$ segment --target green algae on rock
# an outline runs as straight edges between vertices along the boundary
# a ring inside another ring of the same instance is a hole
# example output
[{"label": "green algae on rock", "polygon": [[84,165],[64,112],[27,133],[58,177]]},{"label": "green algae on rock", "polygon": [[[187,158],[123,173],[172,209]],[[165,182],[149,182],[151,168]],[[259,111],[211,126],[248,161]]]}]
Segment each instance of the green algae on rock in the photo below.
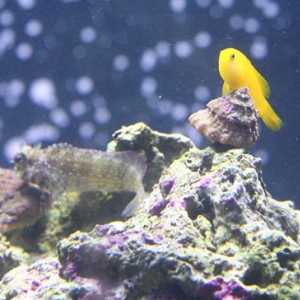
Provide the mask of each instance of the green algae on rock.
[{"label": "green algae on rock", "polygon": [[74,299],[74,296],[82,294],[88,295],[90,290],[94,290],[93,284],[96,285],[92,279],[81,283],[71,282],[67,282],[60,277],[59,274],[60,266],[56,258],[45,258],[33,263],[30,267],[23,265],[12,270],[5,275],[0,286],[0,299],[21,299],[25,300],[38,299],[53,299],[51,300],[60,299]]},{"label": "green algae on rock", "polygon": [[189,117],[189,121],[196,130],[212,142],[217,142],[235,147],[246,147],[253,146],[256,142],[259,136],[258,126],[257,124],[258,114],[254,106],[254,102],[250,97],[248,88],[242,88],[229,94],[208,102],[206,110],[201,110],[193,114]]},{"label": "green algae on rock", "polygon": [[[65,289],[65,299],[90,299],[94,295],[95,299],[121,299],[127,300],[150,299],[159,299],[171,295],[174,300],[193,300],[204,299],[209,293],[210,299],[217,299],[221,297],[230,299],[268,299],[275,300],[296,299],[300,292],[298,284],[299,273],[298,266],[300,262],[299,213],[290,201],[281,202],[274,200],[268,192],[262,178],[261,161],[242,149],[230,149],[216,145],[199,150],[185,137],[157,133],[143,124],[139,124],[122,128],[110,145],[114,149],[130,150],[137,149],[145,153],[147,163],[151,165],[157,154],[162,158],[156,168],[150,169],[152,175],[148,177],[150,182],[156,181],[148,197],[144,199],[140,209],[133,217],[125,221],[116,221],[96,226],[90,233],[78,231],[59,242],[57,247],[59,262],[55,268],[61,268],[61,284]],[[1,283],[0,298],[7,299],[8,285],[12,286],[18,282],[18,273],[13,270],[4,276]],[[47,292],[46,284],[39,280],[39,286],[30,294],[35,299],[43,299]],[[50,276],[54,272],[44,266],[43,271]],[[16,299],[21,291],[17,290],[15,296],[8,299]],[[168,143],[175,151],[168,153]],[[30,279],[27,283],[28,290],[33,285]],[[160,143],[161,135],[167,143]],[[179,138],[180,144],[175,146]],[[44,261],[39,261],[42,267]],[[215,288],[212,293],[210,287]]]},{"label": "green algae on rock", "polygon": [[[20,248],[12,246],[11,245],[6,239],[4,236],[0,236],[0,278],[2,278],[4,274],[13,269],[23,264],[27,264],[30,263],[30,259],[28,254],[26,253]],[[1,296],[0,299],[2,299]],[[1,288],[1,283],[0,286]]]}]

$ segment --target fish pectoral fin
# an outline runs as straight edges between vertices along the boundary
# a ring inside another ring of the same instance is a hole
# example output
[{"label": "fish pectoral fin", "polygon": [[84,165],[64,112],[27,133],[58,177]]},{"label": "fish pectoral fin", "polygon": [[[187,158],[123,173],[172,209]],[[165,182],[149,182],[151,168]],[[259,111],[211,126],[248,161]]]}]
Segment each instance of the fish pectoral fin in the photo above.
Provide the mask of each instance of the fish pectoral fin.
[{"label": "fish pectoral fin", "polygon": [[128,205],[126,206],[121,215],[124,219],[126,219],[134,215],[139,208],[143,200],[144,196],[144,189],[142,185],[138,188],[138,189],[136,194],[134,198],[130,201]]},{"label": "fish pectoral fin", "polygon": [[231,92],[231,89],[229,85],[224,81],[222,89],[222,93],[223,95],[228,94]]}]

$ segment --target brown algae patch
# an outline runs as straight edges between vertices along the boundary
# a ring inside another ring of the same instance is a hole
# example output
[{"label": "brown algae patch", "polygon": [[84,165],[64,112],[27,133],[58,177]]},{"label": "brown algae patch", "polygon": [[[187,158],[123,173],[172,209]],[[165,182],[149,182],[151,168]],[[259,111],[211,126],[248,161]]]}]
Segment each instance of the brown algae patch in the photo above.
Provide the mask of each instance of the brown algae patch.
[{"label": "brown algae patch", "polygon": [[109,153],[97,150],[77,148],[65,143],[60,144],[55,144],[44,149],[36,147],[25,146],[20,153],[16,154],[14,158],[15,170],[18,176],[25,181],[51,193],[54,201],[64,192],[76,192],[80,194],[89,191],[101,191],[105,192],[128,191],[136,194],[133,200],[127,205],[122,214],[123,217],[128,217],[134,214],[138,208],[144,196],[144,189],[142,180],[146,170],[146,164],[144,156],[134,151],[128,151],[113,153]]}]

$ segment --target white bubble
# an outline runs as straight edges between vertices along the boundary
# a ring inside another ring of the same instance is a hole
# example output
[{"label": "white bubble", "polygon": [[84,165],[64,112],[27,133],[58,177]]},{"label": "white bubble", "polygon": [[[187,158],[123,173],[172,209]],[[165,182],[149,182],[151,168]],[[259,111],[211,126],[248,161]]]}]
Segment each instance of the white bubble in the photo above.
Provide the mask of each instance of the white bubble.
[{"label": "white bubble", "polygon": [[14,107],[18,105],[19,104],[21,95],[24,93],[25,89],[25,85],[22,81],[18,79],[15,79],[8,83],[1,83],[0,86],[0,93],[4,98],[4,99],[6,106],[10,107]]},{"label": "white bubble", "polygon": [[237,14],[233,15],[229,20],[229,26],[234,30],[238,30],[244,27],[244,19],[241,15]]},{"label": "white bubble", "polygon": [[194,94],[196,99],[201,102],[205,102],[208,101],[211,96],[211,94],[210,90],[207,86],[201,85],[200,85],[196,87]]},{"label": "white bubble", "polygon": [[0,96],[4,98],[7,106],[15,106],[15,104],[12,104],[11,101],[14,103],[15,103],[16,100],[13,99],[17,99],[24,93],[25,89],[25,84],[19,79],[13,79],[12,81],[8,82],[3,82],[5,81],[0,82]]},{"label": "white bubble", "polygon": [[94,42],[97,36],[97,33],[95,29],[91,27],[85,27],[81,29],[80,34],[80,38],[82,42],[86,43],[90,43]]},{"label": "white bubble", "polygon": [[78,132],[80,137],[84,139],[89,139],[95,134],[96,130],[95,125],[93,123],[89,122],[83,122],[79,127],[79,128]]},{"label": "white bubble", "polygon": [[13,24],[15,20],[14,14],[11,11],[7,10],[3,10],[0,14],[0,24],[3,26],[9,26],[13,25]]},{"label": "white bubble", "polygon": [[23,94],[25,90],[25,86],[24,82],[19,79],[14,79],[10,82],[9,87],[10,92],[9,94],[13,97],[19,97]]},{"label": "white bubble", "polygon": [[99,124],[106,124],[110,121],[111,117],[111,112],[106,107],[102,107],[97,109],[96,110],[94,114],[94,120]]},{"label": "white bubble", "polygon": [[24,61],[30,59],[33,53],[33,49],[31,45],[29,43],[25,43],[25,42],[16,46],[15,51],[16,56],[21,60]]},{"label": "white bubble", "polygon": [[182,103],[178,104],[175,104],[173,107],[171,114],[173,120],[176,121],[183,121],[187,119],[189,112],[189,111],[188,107],[184,104],[180,104]]},{"label": "white bubble", "polygon": [[266,18],[270,18],[270,19],[274,18],[278,16],[280,12],[280,7],[278,3],[271,1],[265,5],[263,9],[263,13]]},{"label": "white bubble", "polygon": [[157,61],[157,57],[155,51],[151,49],[146,49],[143,53],[140,62],[140,67],[143,71],[148,72],[154,69],[156,65]]},{"label": "white bubble", "polygon": [[71,103],[70,108],[70,113],[75,117],[80,117],[84,115],[87,111],[87,106],[85,102],[80,100],[75,100]]},{"label": "white bubble", "polygon": [[26,141],[23,137],[19,136],[18,136],[8,139],[4,145],[3,149],[3,153],[8,162],[12,162],[14,156],[21,151],[22,148],[26,145]]},{"label": "white bubble", "polygon": [[196,3],[199,7],[204,8],[208,7],[211,3],[213,1],[209,0],[196,0]]},{"label": "white bubble", "polygon": [[170,57],[171,53],[171,48],[170,43],[169,43],[166,41],[161,41],[157,43],[155,47],[155,51],[158,57],[164,59]]},{"label": "white bubble", "polygon": [[186,7],[187,3],[186,4],[186,0],[170,0],[169,3],[170,8],[173,12],[178,13],[180,13],[184,11]]},{"label": "white bubble", "polygon": [[262,9],[263,8],[268,4],[269,0],[252,0],[253,4],[256,8]]},{"label": "white bubble", "polygon": [[147,97],[151,96],[156,92],[157,86],[157,81],[152,77],[147,77],[142,80],[141,85],[140,92],[143,97]]},{"label": "white bubble", "polygon": [[263,149],[260,149],[254,152],[254,156],[257,156],[261,158],[262,160],[262,164],[265,165],[268,163],[269,159],[269,155],[267,151]]},{"label": "white bubble", "polygon": [[245,20],[244,28],[246,32],[250,33],[254,34],[252,33],[256,33],[258,32],[260,28],[260,24],[259,20],[258,20],[255,18],[249,18]]},{"label": "white bubble", "polygon": [[36,0],[17,0],[18,3],[21,8],[27,10],[32,9],[36,4]]},{"label": "white bubble", "polygon": [[94,83],[93,81],[90,77],[86,76],[82,76],[77,80],[75,85],[76,89],[79,94],[85,95],[90,94],[94,87]]},{"label": "white bubble", "polygon": [[268,47],[265,39],[263,38],[256,38],[250,48],[250,52],[253,57],[257,59],[262,59],[266,57],[268,53]]},{"label": "white bubble", "polygon": [[234,0],[218,0],[219,5],[224,8],[227,9],[233,6],[234,2]]},{"label": "white bubble", "polygon": [[167,99],[163,99],[163,100],[158,101],[156,105],[156,108],[158,112],[162,115],[167,115],[171,113],[173,106],[173,105],[172,101],[171,101]]},{"label": "white bubble", "polygon": [[39,143],[43,141],[48,141],[53,142],[57,140],[60,136],[60,132],[57,128],[52,125],[48,123],[43,123],[35,125],[34,125],[26,130],[24,134],[24,137],[28,144],[34,144],[32,145]]},{"label": "white bubble", "polygon": [[0,56],[2,56],[6,51],[11,49],[14,45],[16,37],[15,32],[15,31],[9,28],[5,28],[7,29],[3,29],[0,33]]},{"label": "white bubble", "polygon": [[174,51],[176,55],[180,58],[186,58],[190,56],[193,52],[193,48],[190,42],[184,41],[179,41],[175,43],[174,47]]},{"label": "white bubble", "polygon": [[127,56],[123,55],[118,55],[114,58],[113,63],[113,67],[118,71],[122,72],[126,70],[129,66],[129,60]]},{"label": "white bubble", "polygon": [[210,46],[212,42],[212,38],[210,34],[209,33],[205,31],[200,31],[195,37],[195,45],[200,48],[206,48]]},{"label": "white bubble", "polygon": [[29,88],[29,92],[28,93],[30,98],[34,103],[47,109],[52,109],[57,106],[58,101],[56,97],[56,89],[54,84],[53,81],[47,78],[40,78],[33,81]]},{"label": "white bubble", "polygon": [[39,35],[42,32],[43,28],[42,24],[39,20],[33,19],[32,18],[25,26],[25,32],[28,36],[35,37]]},{"label": "white bubble", "polygon": [[70,118],[69,116],[63,108],[54,108],[50,113],[50,119],[52,123],[61,128],[65,128],[65,127],[69,126],[70,122]]}]

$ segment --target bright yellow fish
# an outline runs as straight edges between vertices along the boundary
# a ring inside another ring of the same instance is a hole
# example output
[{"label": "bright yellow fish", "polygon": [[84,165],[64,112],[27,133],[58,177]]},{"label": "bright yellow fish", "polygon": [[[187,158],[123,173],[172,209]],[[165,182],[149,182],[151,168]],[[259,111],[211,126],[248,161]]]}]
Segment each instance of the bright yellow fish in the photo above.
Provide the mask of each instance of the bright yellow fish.
[{"label": "bright yellow fish", "polygon": [[247,86],[250,92],[251,97],[255,103],[255,107],[258,111],[263,121],[270,130],[277,131],[281,128],[283,124],[281,120],[272,108],[266,99],[270,94],[270,89],[268,83],[265,79],[254,67],[248,58],[243,53],[236,49],[232,48],[226,48],[220,52],[219,61],[219,71],[221,76],[224,81],[222,93],[226,94],[230,92],[230,90],[235,90]]}]

